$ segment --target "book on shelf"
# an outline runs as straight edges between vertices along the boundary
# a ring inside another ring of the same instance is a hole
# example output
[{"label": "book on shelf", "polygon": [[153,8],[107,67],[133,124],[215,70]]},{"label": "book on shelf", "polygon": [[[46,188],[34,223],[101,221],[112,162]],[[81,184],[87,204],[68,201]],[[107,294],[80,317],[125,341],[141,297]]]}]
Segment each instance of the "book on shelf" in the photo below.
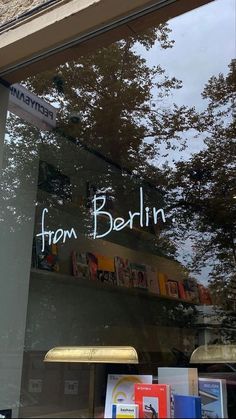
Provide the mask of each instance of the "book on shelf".
[{"label": "book on shelf", "polygon": [[169,280],[168,278],[167,283],[167,292],[168,296],[169,296],[173,298],[179,298],[178,286],[178,282],[173,280]]},{"label": "book on shelf", "polygon": [[201,398],[197,396],[186,395],[174,394],[174,418],[179,419],[198,419],[202,417],[201,408]]},{"label": "book on shelf", "polygon": [[208,418],[228,418],[227,403],[227,396],[226,379],[201,378],[197,381],[199,381],[199,396],[201,397],[202,407],[202,417],[207,419]]},{"label": "book on shelf", "polygon": [[33,242],[32,253],[32,267],[38,269],[40,269],[53,272],[59,272],[60,268],[59,264],[58,251],[58,245],[56,244],[50,244],[49,246],[49,242],[48,238],[44,238],[44,248],[43,250],[42,239],[37,237],[38,238],[34,238]]},{"label": "book on shelf", "polygon": [[121,405],[132,404],[134,403],[134,388],[135,384],[149,383],[150,385],[152,382],[152,375],[135,375],[113,374],[108,375],[106,392],[105,407],[104,418],[112,418],[112,405],[117,404]]},{"label": "book on shelf", "polygon": [[131,287],[131,273],[129,260],[118,256],[116,256],[115,259],[115,269],[117,281],[117,285],[119,286],[126,287]]},{"label": "book on shelf", "polygon": [[185,292],[186,300],[193,303],[197,303],[199,302],[199,298],[197,284],[196,280],[189,278],[191,279],[184,279],[183,283]]},{"label": "book on shelf", "polygon": [[98,270],[102,271],[115,272],[115,268],[114,259],[115,258],[107,256],[99,254],[96,254],[98,266]]},{"label": "book on shelf", "polygon": [[169,384],[171,387],[171,416],[174,417],[174,394],[187,395],[193,395],[198,396],[198,373],[197,368],[190,368],[168,367],[158,367],[158,384]]},{"label": "book on shelf", "polygon": [[210,305],[212,305],[212,301],[209,289],[203,285],[202,284],[198,284],[197,286],[198,288],[199,300],[201,304]]},{"label": "book on shelf", "polygon": [[87,262],[86,253],[81,253],[74,251],[73,250],[71,255],[72,259],[72,272],[73,276],[78,278],[81,279],[88,279],[89,277],[89,270]]},{"label": "book on shelf", "polygon": [[90,252],[89,252],[85,254],[87,255],[86,256],[89,272],[89,276],[90,280],[94,281],[98,281],[97,280],[98,262],[97,257],[96,255]]},{"label": "book on shelf", "polygon": [[158,274],[155,268],[152,266],[147,265],[146,267],[147,269],[147,275],[148,287],[148,291],[154,294],[155,294],[159,295],[160,293],[158,278]]},{"label": "book on shelf", "polygon": [[146,266],[142,264],[132,263],[130,264],[131,272],[131,287],[136,288],[147,290],[148,288],[147,274],[146,270]]},{"label": "book on shelf", "polygon": [[185,300],[186,300],[186,297],[184,285],[182,281],[178,281],[178,285],[179,295],[180,299]]},{"label": "book on shelf", "polygon": [[117,285],[117,282],[116,277],[114,272],[107,271],[103,271],[99,270],[97,272],[97,277],[98,281],[104,284],[115,285],[113,286]]},{"label": "book on shelf", "polygon": [[164,273],[160,272],[158,272],[158,278],[159,284],[160,294],[164,296],[167,296],[167,277]]},{"label": "book on shelf", "polygon": [[98,267],[97,273],[97,277],[98,281],[103,283],[106,284],[113,285],[117,285],[117,281],[115,271],[114,258],[102,255],[97,255]]},{"label": "book on shelf", "polygon": [[135,384],[134,388],[134,392],[135,402],[139,408],[139,418],[165,418],[165,419],[170,417],[170,386],[163,384]]},{"label": "book on shelf", "polygon": [[123,419],[127,418],[134,419],[138,418],[138,405],[136,404],[113,404],[112,407],[112,418],[119,419]]}]

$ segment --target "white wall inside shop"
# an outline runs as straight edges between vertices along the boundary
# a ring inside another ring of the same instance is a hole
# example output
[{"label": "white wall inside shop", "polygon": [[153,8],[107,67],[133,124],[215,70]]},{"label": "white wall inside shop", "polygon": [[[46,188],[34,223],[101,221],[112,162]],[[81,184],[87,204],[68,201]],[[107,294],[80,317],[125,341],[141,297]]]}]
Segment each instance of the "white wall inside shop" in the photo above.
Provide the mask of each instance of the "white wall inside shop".
[{"label": "white wall inside shop", "polygon": [[24,342],[30,268],[32,246],[33,226],[36,190],[36,179],[38,171],[37,153],[30,157],[29,148],[34,148],[34,143],[30,144],[30,139],[20,139],[16,138],[10,143],[9,138],[2,135],[4,130],[4,117],[6,110],[8,93],[5,88],[0,87],[1,117],[2,124],[0,134],[0,145],[2,169],[1,174],[0,203],[0,264],[1,268],[0,281],[1,286],[0,301],[0,363],[1,375],[0,398],[0,409],[12,409],[13,417],[17,417],[20,400],[20,391]]}]

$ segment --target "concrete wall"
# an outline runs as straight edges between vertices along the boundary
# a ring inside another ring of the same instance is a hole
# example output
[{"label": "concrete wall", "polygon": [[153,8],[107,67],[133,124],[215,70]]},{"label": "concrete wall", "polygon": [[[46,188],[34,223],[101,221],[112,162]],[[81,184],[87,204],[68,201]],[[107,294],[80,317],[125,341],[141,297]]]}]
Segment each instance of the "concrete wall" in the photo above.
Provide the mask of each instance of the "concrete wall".
[{"label": "concrete wall", "polygon": [[[44,10],[32,16],[19,21],[16,20],[12,26],[5,28],[0,33],[0,53],[1,57],[0,66],[0,76],[12,83],[24,79],[31,66],[28,61],[56,49],[62,44],[69,43],[98,29],[103,28],[110,23],[124,18],[132,14],[154,6],[162,9],[157,12],[158,16],[155,17],[155,25],[158,20],[162,22],[214,0],[118,0],[60,0]],[[128,25],[123,25],[127,31],[132,31],[143,30],[143,24],[153,24],[148,15],[147,20],[141,23],[141,28],[135,24],[133,29]],[[39,61],[37,61],[33,65],[37,66],[37,71],[39,71],[38,67]],[[19,66],[23,67],[19,72]]]},{"label": "concrete wall", "polygon": [[5,23],[17,17],[23,13],[33,8],[46,2],[48,0],[0,0],[0,25]]}]

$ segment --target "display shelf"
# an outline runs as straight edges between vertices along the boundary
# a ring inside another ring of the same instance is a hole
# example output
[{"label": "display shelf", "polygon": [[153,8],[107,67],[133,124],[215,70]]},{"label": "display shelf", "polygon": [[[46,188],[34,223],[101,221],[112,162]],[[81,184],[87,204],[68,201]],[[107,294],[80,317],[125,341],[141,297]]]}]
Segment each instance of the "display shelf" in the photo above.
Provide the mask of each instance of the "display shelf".
[{"label": "display shelf", "polygon": [[95,289],[103,289],[104,291],[135,296],[143,298],[152,299],[174,301],[177,303],[182,303],[192,305],[198,305],[198,303],[194,303],[189,301],[169,296],[155,294],[148,291],[136,288],[129,288],[104,284],[98,281],[92,281],[89,279],[82,279],[75,277],[71,275],[54,272],[49,271],[40,269],[32,268],[31,273],[32,278],[39,280],[45,280],[56,281],[62,283],[72,284],[79,287]]}]

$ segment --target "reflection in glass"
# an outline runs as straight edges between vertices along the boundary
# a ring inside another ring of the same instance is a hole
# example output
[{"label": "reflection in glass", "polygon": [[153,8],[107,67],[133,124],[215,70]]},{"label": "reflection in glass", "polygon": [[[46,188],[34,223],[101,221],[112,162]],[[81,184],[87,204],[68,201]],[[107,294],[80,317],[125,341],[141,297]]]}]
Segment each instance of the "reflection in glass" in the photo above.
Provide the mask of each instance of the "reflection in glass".
[{"label": "reflection in glass", "polygon": [[[33,218],[18,203],[21,171],[27,169],[26,181],[34,187],[33,164],[37,173],[37,195],[35,205],[35,219],[22,382],[22,414],[28,417],[32,414],[79,410],[85,414],[88,403],[89,370],[84,366],[43,366],[42,360],[46,352],[55,346],[88,345],[130,345],[145,353],[142,366],[119,369],[114,366],[102,367],[98,370],[96,401],[99,407],[104,406],[105,378],[108,372],[134,371],[157,374],[157,366],[189,366],[190,356],[196,346],[207,344],[226,344],[235,342],[235,221],[236,217],[235,164],[235,65],[228,21],[221,12],[224,2],[219,1],[113,43],[22,81],[26,87],[58,109],[58,124],[55,130],[41,132],[13,115],[9,115],[6,145],[7,164],[2,176],[5,206],[1,207],[1,220],[7,220],[11,230],[20,229]],[[228,28],[224,35],[227,46],[220,56],[213,46],[222,35],[216,32],[215,15],[221,22],[217,27]],[[66,391],[62,383],[81,379],[83,390],[76,385],[74,396]],[[188,31],[193,21],[196,26],[201,22],[202,34]],[[207,14],[212,32],[202,20]],[[235,5],[227,0],[229,16]],[[229,410],[233,410],[235,399],[230,399]],[[23,400],[34,393],[33,401]],[[201,41],[202,35],[206,43],[203,49]]]}]

